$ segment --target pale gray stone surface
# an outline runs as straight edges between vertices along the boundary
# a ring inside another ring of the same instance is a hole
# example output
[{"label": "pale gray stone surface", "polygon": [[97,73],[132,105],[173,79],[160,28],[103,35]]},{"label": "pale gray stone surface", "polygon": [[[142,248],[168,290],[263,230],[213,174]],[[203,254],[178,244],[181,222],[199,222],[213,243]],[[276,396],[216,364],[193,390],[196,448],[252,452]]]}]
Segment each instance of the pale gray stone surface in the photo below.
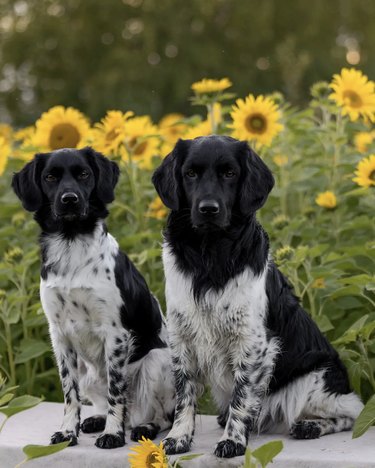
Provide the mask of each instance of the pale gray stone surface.
[{"label": "pale gray stone surface", "polygon": [[[371,428],[365,435],[358,439],[352,440],[350,431],[326,436],[316,440],[306,441],[299,441],[293,440],[286,436],[275,435],[264,435],[252,439],[249,444],[254,448],[274,439],[283,439],[284,449],[276,458],[271,466],[275,468],[362,468],[375,467],[375,428]],[[54,403],[43,403],[34,408],[14,416],[6,424],[0,436],[0,468],[12,468],[24,458],[22,447],[28,444],[48,444],[50,435],[59,429],[63,412],[63,405]],[[48,457],[30,461],[25,466],[29,468],[92,468],[124,468],[129,466],[127,460],[129,449],[134,443],[127,438],[127,445],[121,449],[107,450],[98,449],[94,445],[96,435],[81,434],[78,445]],[[221,437],[222,429],[216,424],[216,418],[212,416],[197,416],[197,423],[195,443],[191,453],[205,453],[201,457],[183,464],[187,467],[202,467],[206,468],[227,467],[239,467],[243,462],[243,457],[227,460],[220,460],[211,455],[215,442]],[[83,418],[91,414],[91,407],[85,407],[83,411]]]}]

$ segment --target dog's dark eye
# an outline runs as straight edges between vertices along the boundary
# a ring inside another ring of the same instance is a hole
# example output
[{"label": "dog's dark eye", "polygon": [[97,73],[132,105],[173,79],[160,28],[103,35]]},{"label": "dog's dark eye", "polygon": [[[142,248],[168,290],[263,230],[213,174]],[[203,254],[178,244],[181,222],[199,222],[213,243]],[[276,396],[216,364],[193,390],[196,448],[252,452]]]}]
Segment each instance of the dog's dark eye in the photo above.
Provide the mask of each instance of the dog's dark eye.
[{"label": "dog's dark eye", "polygon": [[45,177],[45,180],[48,182],[53,182],[57,180],[57,178],[51,174],[47,174]]},{"label": "dog's dark eye", "polygon": [[224,178],[231,178],[235,176],[235,172],[230,170],[227,171],[223,173]]},{"label": "dog's dark eye", "polygon": [[197,177],[197,173],[192,169],[190,169],[186,172],[186,176],[190,178],[195,178]]},{"label": "dog's dark eye", "polygon": [[90,176],[89,175],[88,171],[85,170],[83,171],[78,175],[78,179],[86,179]]}]

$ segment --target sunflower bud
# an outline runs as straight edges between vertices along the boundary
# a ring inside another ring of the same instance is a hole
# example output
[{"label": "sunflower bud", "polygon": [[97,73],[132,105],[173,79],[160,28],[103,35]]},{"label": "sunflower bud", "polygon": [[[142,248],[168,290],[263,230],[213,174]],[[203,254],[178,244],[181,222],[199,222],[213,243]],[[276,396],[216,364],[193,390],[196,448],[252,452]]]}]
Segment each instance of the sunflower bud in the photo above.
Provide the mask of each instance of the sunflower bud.
[{"label": "sunflower bud", "polygon": [[294,255],[295,251],[292,247],[288,246],[285,246],[278,249],[275,254],[275,260],[277,264],[279,264],[283,262],[284,260],[288,260],[292,259],[293,255]]},{"label": "sunflower bud", "polygon": [[276,91],[266,96],[268,97],[278,106],[280,106],[284,104],[285,102],[285,98],[283,94],[280,92]]},{"label": "sunflower bud", "polygon": [[14,247],[6,252],[4,255],[4,261],[8,263],[15,263],[19,262],[22,258],[24,253],[22,249],[18,247]]},{"label": "sunflower bud", "polygon": [[327,99],[331,91],[330,87],[328,82],[324,81],[320,81],[316,83],[310,88],[311,95],[315,98],[320,100],[325,99]]},{"label": "sunflower bud", "polygon": [[282,214],[277,216],[272,220],[272,226],[276,229],[281,229],[285,227],[289,224],[289,218],[286,216]]}]

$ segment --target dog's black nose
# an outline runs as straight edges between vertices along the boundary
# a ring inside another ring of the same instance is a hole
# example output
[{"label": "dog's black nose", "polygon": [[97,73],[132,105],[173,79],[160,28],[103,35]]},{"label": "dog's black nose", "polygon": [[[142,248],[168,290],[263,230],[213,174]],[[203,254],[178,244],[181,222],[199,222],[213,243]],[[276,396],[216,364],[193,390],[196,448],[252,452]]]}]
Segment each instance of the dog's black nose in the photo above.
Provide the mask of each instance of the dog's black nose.
[{"label": "dog's black nose", "polygon": [[214,200],[203,200],[199,203],[198,208],[200,213],[205,214],[209,214],[213,215],[219,213],[219,203]]},{"label": "dog's black nose", "polygon": [[77,194],[73,192],[65,192],[61,197],[61,201],[63,204],[74,203],[78,203],[79,199]]}]

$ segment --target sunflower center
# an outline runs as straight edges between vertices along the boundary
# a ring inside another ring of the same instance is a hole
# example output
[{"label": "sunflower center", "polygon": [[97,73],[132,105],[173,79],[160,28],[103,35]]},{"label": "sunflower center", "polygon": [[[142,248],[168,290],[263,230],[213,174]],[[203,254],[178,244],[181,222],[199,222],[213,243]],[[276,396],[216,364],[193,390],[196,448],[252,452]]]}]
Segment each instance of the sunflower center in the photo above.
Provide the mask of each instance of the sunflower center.
[{"label": "sunflower center", "polygon": [[49,145],[52,150],[63,148],[76,148],[80,140],[80,134],[75,126],[69,123],[61,123],[54,126],[51,131],[49,138]]},{"label": "sunflower center", "polygon": [[249,116],[248,116],[245,121],[245,126],[248,131],[252,133],[254,133],[261,134],[265,132],[267,128],[267,122],[263,115],[261,114],[253,114]]},{"label": "sunflower center", "polygon": [[158,463],[157,453],[155,452],[148,454],[146,461],[146,468],[154,468],[153,465],[154,463]]},{"label": "sunflower center", "polygon": [[116,139],[117,135],[118,137],[119,130],[115,128],[111,129],[106,135],[106,139],[107,141],[111,141],[115,139]]},{"label": "sunflower center", "polygon": [[349,105],[354,108],[358,108],[362,106],[363,102],[359,94],[351,90],[347,90],[343,92],[343,97],[345,102]]},{"label": "sunflower center", "polygon": [[147,141],[144,141],[138,144],[137,141],[137,137],[134,137],[129,140],[128,145],[133,152],[134,156],[138,156],[142,155],[147,147]]},{"label": "sunflower center", "polygon": [[374,170],[369,174],[369,178],[370,180],[375,182],[375,170]]}]

